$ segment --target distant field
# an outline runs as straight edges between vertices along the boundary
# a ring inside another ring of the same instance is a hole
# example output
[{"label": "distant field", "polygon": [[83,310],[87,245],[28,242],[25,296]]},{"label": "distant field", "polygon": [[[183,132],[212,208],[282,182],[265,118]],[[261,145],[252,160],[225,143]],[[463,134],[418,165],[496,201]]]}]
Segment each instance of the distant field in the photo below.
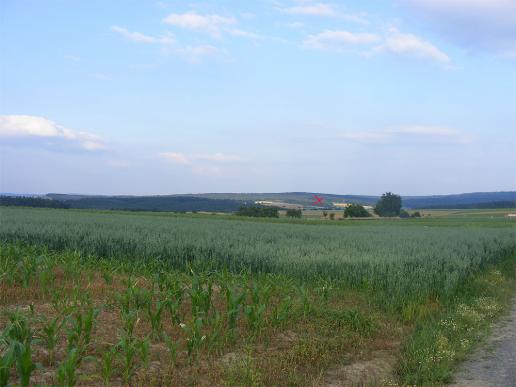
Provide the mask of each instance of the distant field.
[{"label": "distant field", "polygon": [[[468,351],[489,322],[502,310],[514,281],[515,223],[504,216],[508,211],[494,210],[433,211],[420,219],[320,220],[317,212],[306,213],[304,219],[251,219],[228,215],[151,213],[13,208],[4,207],[0,209],[0,303],[12,320],[0,319],[0,327],[11,333],[12,323],[26,324],[39,334],[51,318],[63,325],[55,335],[55,348],[49,353],[49,340],[31,342],[29,337],[12,332],[34,351],[33,359],[44,366],[35,371],[33,380],[52,385],[69,378],[64,369],[69,366],[86,383],[162,384],[171,378],[181,385],[317,385],[332,378],[343,358],[354,364],[367,361],[390,365],[387,370],[379,366],[377,378],[392,383],[445,383],[458,359]],[[99,325],[84,337],[84,327],[74,333],[78,322],[93,318]],[[33,303],[37,318],[23,311],[11,314],[18,306]],[[480,318],[471,319],[461,312],[466,308]],[[13,364],[10,381],[19,380]],[[460,330],[446,325],[450,319]]]}]

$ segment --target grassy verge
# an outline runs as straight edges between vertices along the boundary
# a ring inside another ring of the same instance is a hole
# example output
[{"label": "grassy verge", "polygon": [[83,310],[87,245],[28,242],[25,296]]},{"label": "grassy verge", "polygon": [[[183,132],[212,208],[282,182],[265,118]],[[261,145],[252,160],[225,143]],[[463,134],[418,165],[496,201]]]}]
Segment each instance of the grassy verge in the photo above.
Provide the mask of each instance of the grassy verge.
[{"label": "grassy verge", "polygon": [[461,360],[470,352],[489,334],[492,323],[503,313],[511,307],[516,281],[516,268],[515,264],[516,254],[512,253],[496,266],[491,266],[472,280],[462,285],[453,299],[437,308],[429,304],[427,308],[434,311],[429,313],[427,317],[416,322],[413,332],[405,342],[402,348],[401,356],[397,370],[400,382],[406,385],[437,385],[451,382],[454,369]]}]

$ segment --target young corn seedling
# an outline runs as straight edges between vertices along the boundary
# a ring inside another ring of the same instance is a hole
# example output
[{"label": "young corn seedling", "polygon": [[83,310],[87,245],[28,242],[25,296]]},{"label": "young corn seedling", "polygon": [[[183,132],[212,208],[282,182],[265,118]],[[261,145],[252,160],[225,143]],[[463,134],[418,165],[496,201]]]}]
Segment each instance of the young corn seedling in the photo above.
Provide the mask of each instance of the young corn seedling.
[{"label": "young corn seedling", "polygon": [[181,304],[181,300],[176,300],[168,298],[163,302],[164,306],[168,311],[170,315],[173,322],[178,324],[181,320],[180,308]]},{"label": "young corn seedling", "polygon": [[32,372],[37,368],[37,364],[33,362],[32,355],[31,341],[29,339],[24,343],[17,342],[14,346],[14,351],[16,360],[16,366],[20,380],[21,387],[28,387],[30,384],[30,380]]},{"label": "young corn seedling", "polygon": [[5,372],[9,372],[10,365],[15,364],[20,380],[21,387],[29,386],[32,372],[38,367],[32,358],[32,330],[26,317],[18,311],[14,311],[9,317],[10,320],[1,337],[2,341],[8,348],[6,356],[3,362],[5,366],[9,365],[8,369],[1,372],[4,374],[1,378],[5,378]]},{"label": "young corn seedling", "polygon": [[178,323],[181,321],[180,308],[182,303],[183,297],[183,288],[181,283],[175,276],[170,278],[167,282],[167,286],[164,291],[166,295],[165,304],[166,309],[168,310],[174,323]]},{"label": "young corn seedling", "polygon": [[28,288],[32,278],[34,277],[37,271],[37,263],[35,259],[28,256],[24,256],[18,263],[18,271],[22,284],[24,288]]},{"label": "young corn seedling", "polygon": [[255,336],[259,332],[264,322],[265,313],[266,307],[266,301],[269,297],[270,286],[266,285],[261,289],[257,283],[253,283],[251,290],[251,305],[247,305],[244,309],[244,313],[247,318],[248,325]]},{"label": "young corn seedling", "polygon": [[209,335],[207,342],[208,352],[211,353],[217,350],[220,344],[222,337],[222,332],[224,328],[224,321],[222,315],[219,311],[215,311],[212,320],[212,329]]},{"label": "young corn seedling", "polygon": [[152,303],[148,303],[146,310],[151,324],[152,334],[153,339],[159,340],[162,332],[162,313],[164,308],[166,304],[158,300],[157,300],[153,309]]},{"label": "young corn seedling", "polygon": [[7,386],[9,382],[11,369],[15,362],[14,350],[13,347],[8,347],[2,356],[0,356],[0,386],[2,387]]},{"label": "young corn seedling", "polygon": [[89,308],[83,313],[78,312],[70,318],[70,325],[68,329],[68,353],[70,354],[73,349],[76,349],[78,358],[78,362],[80,363],[91,341],[91,335],[96,323],[96,319],[99,313],[99,310],[94,308]]},{"label": "young corn seedling", "polygon": [[132,338],[133,336],[135,327],[137,326],[140,320],[138,316],[138,312],[135,310],[129,311],[125,311],[123,308],[121,311],[121,315],[123,326],[124,334],[128,337]]},{"label": "young corn seedling", "polygon": [[106,285],[112,285],[113,281],[113,275],[114,271],[112,271],[109,269],[104,269],[106,270],[102,270],[102,276]]},{"label": "young corn seedling", "polygon": [[129,383],[131,379],[135,369],[135,358],[137,353],[137,349],[135,344],[135,340],[131,337],[124,335],[121,339],[117,345],[120,350],[120,355],[122,356],[123,370],[122,374],[124,383]]},{"label": "young corn seedling", "polygon": [[102,358],[102,366],[101,371],[103,380],[106,387],[109,387],[110,380],[114,372],[114,359],[116,351],[115,349],[110,349],[112,350],[107,350],[103,353]]},{"label": "young corn seedling", "polygon": [[177,359],[177,354],[178,342],[174,340],[165,333],[163,333],[163,338],[169,352],[170,359],[172,367],[173,365],[174,367]]},{"label": "young corn seedling", "polygon": [[275,325],[283,327],[286,323],[291,315],[293,306],[293,302],[291,297],[287,296],[274,308],[273,315],[273,320]]},{"label": "young corn seedling", "polygon": [[148,369],[150,365],[150,341],[148,337],[143,338],[145,339],[137,340],[136,345],[138,349],[140,357],[141,360],[146,370],[147,369]]},{"label": "young corn seedling", "polygon": [[231,341],[235,341],[235,337],[237,322],[242,308],[242,304],[246,295],[246,291],[239,292],[235,289],[231,289],[230,287],[226,287],[225,291],[227,308],[228,334]]},{"label": "young corn seedling", "polygon": [[73,387],[77,382],[77,369],[79,368],[81,360],[81,355],[79,352],[78,348],[73,348],[69,350],[66,357],[62,362],[57,370],[57,379],[60,386],[67,387]]},{"label": "young corn seedling", "polygon": [[48,364],[51,365],[55,362],[55,351],[59,338],[59,333],[65,321],[60,315],[51,319],[49,319],[46,317],[39,319],[42,325],[41,330],[38,335],[39,341],[43,342],[45,347],[48,352]]},{"label": "young corn seedling", "polygon": [[302,286],[299,288],[299,292],[301,297],[303,316],[306,318],[310,313],[312,309],[311,303],[310,302],[309,293],[306,287]]},{"label": "young corn seedling", "polygon": [[260,330],[264,322],[265,313],[266,305],[262,304],[253,304],[251,305],[247,305],[244,309],[244,314],[246,315],[248,324],[250,328],[255,336]]},{"label": "young corn seedling", "polygon": [[318,293],[319,293],[322,298],[324,302],[327,302],[328,301],[333,288],[332,283],[326,280],[323,280],[321,286],[317,288]]},{"label": "young corn seedling", "polygon": [[190,295],[192,307],[192,314],[194,319],[199,318],[207,318],[212,304],[212,294],[213,290],[212,286],[212,282],[204,278],[204,276],[196,274],[192,271],[193,276],[192,279],[192,283],[190,291]]},{"label": "young corn seedling", "polygon": [[185,333],[187,338],[186,342],[187,346],[188,357],[190,362],[195,358],[197,358],[200,349],[202,345],[206,338],[206,336],[202,334],[203,320],[200,318],[195,318],[189,326],[183,323],[179,324]]}]

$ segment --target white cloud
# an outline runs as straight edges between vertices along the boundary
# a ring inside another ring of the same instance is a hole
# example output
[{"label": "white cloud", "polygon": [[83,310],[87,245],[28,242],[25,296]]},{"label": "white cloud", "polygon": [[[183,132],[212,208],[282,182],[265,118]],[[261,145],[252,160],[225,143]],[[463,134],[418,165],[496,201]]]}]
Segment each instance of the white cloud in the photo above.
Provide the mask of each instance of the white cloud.
[{"label": "white cloud", "polygon": [[412,143],[416,142],[420,143],[435,144],[465,144],[471,142],[474,138],[470,135],[457,129],[442,126],[422,125],[409,125],[378,131],[343,132],[337,137],[354,142],[369,144],[389,144]]},{"label": "white cloud", "polygon": [[516,49],[516,1],[512,0],[400,0],[402,4],[414,11],[415,15],[427,22],[436,30],[452,41],[470,48],[501,52],[510,51]]},{"label": "white cloud", "polygon": [[264,39],[264,36],[248,31],[237,28],[232,28],[234,29],[229,29],[228,28],[227,33],[234,36],[246,38],[253,40],[260,40]]},{"label": "white cloud", "polygon": [[226,17],[214,14],[207,15],[203,15],[193,12],[186,12],[188,13],[179,14],[173,13],[167,16],[163,21],[168,24],[182,28],[206,33],[216,38],[220,38],[222,36],[222,32],[229,26],[237,25],[237,20],[232,17]]},{"label": "white cloud", "polygon": [[241,161],[241,160],[240,156],[234,155],[229,155],[221,153],[217,153],[213,154],[197,154],[193,156],[193,159],[198,160],[202,160],[218,162],[232,162]]},{"label": "white cloud", "polygon": [[330,50],[340,50],[351,45],[364,45],[377,42],[381,39],[376,34],[366,33],[356,33],[340,30],[327,30],[314,35],[310,35],[304,40],[303,45],[304,47],[313,49]]},{"label": "white cloud", "polygon": [[319,17],[334,18],[348,21],[365,25],[369,23],[366,19],[363,14],[353,14],[345,12],[338,7],[328,3],[309,1],[301,1],[297,0],[295,5],[284,7],[286,6],[278,6],[277,10],[286,14],[297,16]]},{"label": "white cloud", "polygon": [[130,40],[134,42],[140,43],[151,44],[156,44],[169,45],[174,43],[174,40],[171,34],[157,37],[156,36],[146,35],[139,32],[132,32],[125,28],[118,26],[112,26],[111,30]]},{"label": "white cloud", "polygon": [[176,152],[163,152],[158,154],[159,157],[167,161],[188,169],[192,174],[207,176],[222,176],[228,173],[234,168],[234,164],[242,161],[240,156],[222,153],[206,154],[188,154]]},{"label": "white cloud", "polygon": [[375,51],[384,52],[389,52],[394,54],[409,55],[420,57],[437,61],[443,64],[447,64],[450,63],[450,57],[429,42],[412,34],[401,33],[392,28],[385,38],[382,44],[375,48]]},{"label": "white cloud", "polygon": [[338,15],[336,11],[331,5],[323,3],[315,3],[311,4],[307,4],[290,7],[284,8],[281,10],[286,13],[300,15],[323,16],[329,17]]},{"label": "white cloud", "polygon": [[214,56],[219,54],[222,52],[218,48],[212,45],[206,44],[205,45],[189,46],[191,45],[183,46],[176,46],[169,49],[165,50],[165,52],[170,52],[174,54],[178,55],[182,57],[188,61],[194,63],[200,62],[204,57]]},{"label": "white cloud", "polygon": [[200,164],[204,162],[226,163],[242,161],[241,160],[240,156],[234,155],[230,155],[222,153],[208,154],[195,154],[187,155],[183,153],[173,152],[163,152],[158,154],[162,158],[175,163],[183,165],[187,165]]},{"label": "white cloud", "polygon": [[126,160],[117,159],[107,160],[107,165],[110,167],[124,169],[124,168],[128,168],[132,166],[132,164],[130,161]]},{"label": "white cloud", "polygon": [[357,142],[370,143],[374,143],[383,142],[389,138],[388,134],[380,132],[344,132],[337,137]]},{"label": "white cloud", "polygon": [[81,57],[77,55],[66,55],[63,57],[68,60],[74,62],[79,62],[81,61]]},{"label": "white cloud", "polygon": [[159,154],[160,157],[172,162],[179,164],[186,165],[187,165],[191,164],[191,160],[185,155],[183,153],[171,152],[163,152]]},{"label": "white cloud", "polygon": [[190,62],[194,63],[199,62],[202,58],[215,55],[220,53],[220,51],[217,47],[208,44],[194,45],[181,45],[175,41],[174,37],[170,34],[157,37],[136,32],[131,32],[124,28],[123,27],[113,26],[111,30],[134,42],[146,44],[156,44],[161,46],[161,52],[173,54],[181,57]]},{"label": "white cloud", "polygon": [[[380,35],[373,33],[353,32],[342,30],[326,30],[317,34],[307,36],[303,42],[302,46],[311,49],[336,51],[337,52],[343,51],[353,46],[367,46],[367,50],[363,53],[369,55],[373,53],[389,53],[399,55],[415,56],[436,61],[442,64],[450,65],[451,61],[449,57],[445,53],[429,42],[415,35],[406,33],[402,33],[392,27],[386,35]],[[373,43],[377,43],[376,47],[371,47]]]},{"label": "white cloud", "polygon": [[4,115],[0,117],[0,137],[7,138],[35,138],[58,139],[63,139],[77,144],[83,149],[91,151],[106,148],[100,137],[87,132],[72,130],[59,125],[52,121],[42,117],[23,115]]}]

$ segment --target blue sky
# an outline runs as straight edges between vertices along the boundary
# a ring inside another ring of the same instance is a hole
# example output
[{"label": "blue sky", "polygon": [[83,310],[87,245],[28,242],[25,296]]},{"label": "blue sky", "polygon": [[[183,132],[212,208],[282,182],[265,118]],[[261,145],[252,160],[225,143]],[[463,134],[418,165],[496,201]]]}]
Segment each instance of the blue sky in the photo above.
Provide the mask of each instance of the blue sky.
[{"label": "blue sky", "polygon": [[516,189],[516,2],[512,0],[425,0],[341,1],[280,0],[188,2],[184,1],[46,1],[4,0],[0,5],[0,191],[24,193],[155,194],[202,192],[261,192],[300,191],[377,194],[388,190],[403,194],[433,194]]}]

